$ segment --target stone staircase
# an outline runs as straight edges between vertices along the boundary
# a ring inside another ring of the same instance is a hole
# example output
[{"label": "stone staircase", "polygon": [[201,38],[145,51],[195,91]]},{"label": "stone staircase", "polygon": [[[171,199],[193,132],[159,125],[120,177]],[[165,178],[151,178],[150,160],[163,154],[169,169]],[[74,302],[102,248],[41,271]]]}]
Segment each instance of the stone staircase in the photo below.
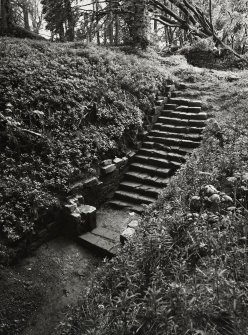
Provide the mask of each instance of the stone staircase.
[{"label": "stone staircase", "polygon": [[201,101],[175,97],[168,100],[158,118],[156,117],[151,131],[147,135],[141,147],[133,157],[130,166],[129,171],[125,174],[123,179],[109,204],[116,208],[126,208],[132,211],[141,212],[144,210],[143,204],[149,205],[155,201],[163,188],[167,185],[169,180],[185,161],[187,155],[191,153],[193,149],[197,148],[200,144],[202,137],[202,132],[206,124],[207,114],[202,111],[202,105]]},{"label": "stone staircase", "polygon": [[100,227],[97,227],[90,232],[80,235],[77,239],[80,244],[90,249],[92,249],[97,253],[102,256],[114,256],[117,252],[120,240],[120,234],[112,230]]},{"label": "stone staircase", "polygon": [[105,257],[111,257],[115,256],[118,250],[124,243],[128,238],[134,234],[135,230],[134,230],[138,225],[139,215],[136,213],[129,213],[128,211],[116,210],[108,208],[101,208],[96,214],[97,227],[83,234],[77,235],[77,240],[79,244],[92,250],[100,256]]}]

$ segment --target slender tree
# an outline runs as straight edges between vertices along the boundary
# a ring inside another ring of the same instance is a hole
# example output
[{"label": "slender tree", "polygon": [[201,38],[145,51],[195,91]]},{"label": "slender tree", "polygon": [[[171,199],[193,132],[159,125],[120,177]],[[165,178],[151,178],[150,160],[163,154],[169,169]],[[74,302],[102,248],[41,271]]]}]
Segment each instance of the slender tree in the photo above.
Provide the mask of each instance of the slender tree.
[{"label": "slender tree", "polygon": [[9,3],[7,0],[0,0],[0,34],[3,35],[9,32],[11,28],[11,13]]},{"label": "slender tree", "polygon": [[73,0],[42,0],[44,18],[48,24],[46,26],[48,30],[50,30],[53,35],[58,36],[59,41],[73,41],[75,37],[75,29],[76,23],[78,19],[77,6],[73,6]]},{"label": "slender tree", "polygon": [[29,6],[33,0],[0,0],[0,37],[5,35],[18,37],[23,38],[42,39],[42,37],[30,31],[29,14],[30,7]]}]

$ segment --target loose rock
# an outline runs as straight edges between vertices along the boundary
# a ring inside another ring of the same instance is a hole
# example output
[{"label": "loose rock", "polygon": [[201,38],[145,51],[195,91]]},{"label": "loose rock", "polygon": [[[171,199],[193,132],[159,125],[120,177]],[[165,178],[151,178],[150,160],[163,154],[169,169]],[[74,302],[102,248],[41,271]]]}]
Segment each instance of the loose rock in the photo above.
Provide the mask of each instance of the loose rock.
[{"label": "loose rock", "polygon": [[116,166],[115,164],[111,164],[111,165],[106,166],[101,169],[101,171],[103,175],[107,175],[107,174],[111,173],[116,170]]},{"label": "loose rock", "polygon": [[129,227],[123,231],[120,236],[120,241],[123,245],[127,240],[132,239],[135,234],[135,229]]}]

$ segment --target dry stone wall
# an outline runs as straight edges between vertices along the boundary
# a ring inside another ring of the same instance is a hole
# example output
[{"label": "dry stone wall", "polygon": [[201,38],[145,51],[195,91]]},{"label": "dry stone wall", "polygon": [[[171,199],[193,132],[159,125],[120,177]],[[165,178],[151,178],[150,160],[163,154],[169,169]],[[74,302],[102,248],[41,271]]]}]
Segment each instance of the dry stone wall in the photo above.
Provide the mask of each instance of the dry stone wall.
[{"label": "dry stone wall", "polygon": [[[129,165],[132,161],[136,151],[131,150],[123,157],[116,157],[113,159],[107,159],[101,162],[100,166],[98,167],[96,176],[78,181],[71,186],[68,196],[67,201],[64,205],[63,214],[63,223],[65,226],[67,232],[73,235],[78,235],[88,231],[90,231],[96,227],[96,210],[99,206],[112,198],[124,176],[127,171]],[[138,135],[138,141],[136,145],[136,149],[139,150],[144,139],[152,128],[153,124],[155,123],[168,100],[166,97],[161,96],[158,91],[156,103],[144,121],[143,129]],[[172,86],[168,86],[165,90],[169,97]]]},{"label": "dry stone wall", "polygon": [[[82,234],[83,232],[90,231],[96,227],[96,209],[111,198],[117,189],[135,154],[135,151],[128,151],[124,157],[116,157],[113,159],[109,159],[102,161],[95,176],[80,180],[74,183],[71,187],[66,201],[59,207],[53,211],[53,215],[48,215],[46,222],[43,223],[34,236],[30,237],[30,241],[23,241],[18,248],[23,251],[31,249],[34,250],[43,243],[59,234],[63,231],[67,234],[76,235]],[[167,85],[163,90],[163,92],[157,91],[155,104],[148,114],[143,123],[143,130],[140,130],[135,150],[139,149],[144,139],[159,116],[167,100],[164,96],[170,97],[175,85]]]}]

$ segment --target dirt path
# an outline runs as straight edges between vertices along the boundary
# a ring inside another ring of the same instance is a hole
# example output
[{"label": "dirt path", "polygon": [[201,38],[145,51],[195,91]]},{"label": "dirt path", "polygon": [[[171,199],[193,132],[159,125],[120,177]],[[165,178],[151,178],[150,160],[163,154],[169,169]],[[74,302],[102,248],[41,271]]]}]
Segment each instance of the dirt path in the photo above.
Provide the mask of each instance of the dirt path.
[{"label": "dirt path", "polygon": [[1,303],[0,312],[0,334],[7,335],[50,335],[62,319],[63,313],[65,313],[68,305],[75,305],[79,299],[83,288],[87,287],[95,270],[101,263],[101,259],[72,241],[60,237],[43,245],[31,256],[21,261],[18,265],[8,269],[2,269],[0,280],[0,299]]},{"label": "dirt path", "polygon": [[[69,305],[75,306],[80,299],[83,289],[89,286],[93,275],[98,266],[101,266],[102,258],[97,257],[93,252],[82,247],[76,242],[63,237],[59,237],[43,245],[30,256],[22,260],[19,264],[9,268],[0,268],[0,335],[50,335],[63,319]],[[130,220],[137,218],[136,214],[129,211],[114,210],[107,207],[103,207],[97,211],[97,226],[108,228],[117,232],[121,232]]]}]

